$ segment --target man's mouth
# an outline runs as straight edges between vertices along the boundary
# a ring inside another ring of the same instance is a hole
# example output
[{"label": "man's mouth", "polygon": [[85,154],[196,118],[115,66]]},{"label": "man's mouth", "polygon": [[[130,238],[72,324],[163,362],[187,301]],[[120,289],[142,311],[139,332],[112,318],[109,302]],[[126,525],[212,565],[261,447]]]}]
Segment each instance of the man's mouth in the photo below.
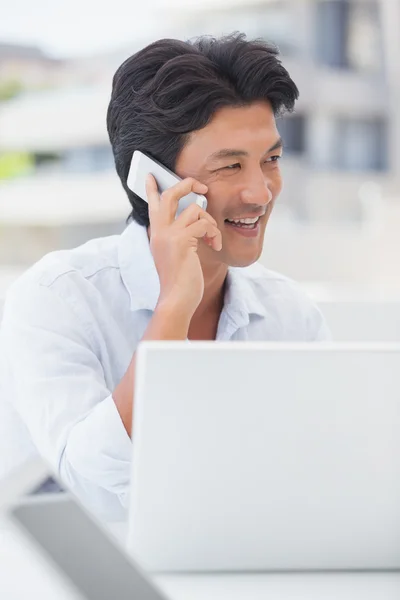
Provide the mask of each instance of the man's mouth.
[{"label": "man's mouth", "polygon": [[260,217],[256,217],[252,218],[248,218],[235,220],[227,219],[224,221],[231,226],[240,228],[245,229],[255,229],[257,226],[260,219]]}]

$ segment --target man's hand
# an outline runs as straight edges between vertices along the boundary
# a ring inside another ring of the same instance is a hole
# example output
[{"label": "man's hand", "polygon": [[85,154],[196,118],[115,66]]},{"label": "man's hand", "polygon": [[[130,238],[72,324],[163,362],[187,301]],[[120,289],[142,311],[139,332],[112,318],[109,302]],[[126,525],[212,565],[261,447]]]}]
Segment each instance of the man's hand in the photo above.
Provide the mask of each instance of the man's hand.
[{"label": "man's hand", "polygon": [[[187,208],[175,219],[179,199],[192,191],[203,195],[207,190],[206,186],[193,179],[185,179],[164,193],[160,197],[155,179],[150,175],[146,187],[149,204],[150,227],[150,245],[160,281],[160,295],[157,306],[146,330],[142,340],[186,340],[191,319],[203,296],[204,288],[204,280],[200,262],[197,252],[198,244],[201,238],[218,252],[222,248],[221,234],[214,219],[194,203]],[[113,392],[113,398],[127,433],[131,435],[136,359],[135,353],[124,376]]]},{"label": "man's hand", "polygon": [[179,199],[191,192],[202,194],[206,193],[208,187],[192,178],[186,178],[171,188],[159,195],[156,181],[153,176],[149,175],[146,182],[146,188],[149,205],[149,214],[151,231],[150,240],[150,246],[160,281],[160,295],[157,307],[167,306],[177,310],[181,316],[185,317],[189,322],[202,299],[204,291],[204,280],[200,262],[197,252],[199,240],[203,238],[213,249],[219,251],[222,247],[222,236],[213,217],[193,203],[176,218],[176,213]]}]

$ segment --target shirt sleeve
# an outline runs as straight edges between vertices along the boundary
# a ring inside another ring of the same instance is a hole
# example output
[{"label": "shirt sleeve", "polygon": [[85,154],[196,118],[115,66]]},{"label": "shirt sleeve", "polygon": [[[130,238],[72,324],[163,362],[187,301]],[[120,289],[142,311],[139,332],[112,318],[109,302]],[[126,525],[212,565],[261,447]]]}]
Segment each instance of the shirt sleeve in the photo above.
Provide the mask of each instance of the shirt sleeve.
[{"label": "shirt sleeve", "polygon": [[53,289],[35,282],[25,283],[13,286],[6,301],[1,333],[13,382],[13,397],[8,398],[24,421],[39,452],[52,466],[72,491],[90,488],[117,497],[122,506],[126,505],[130,475],[131,441],[123,425],[112,396],[112,390],[107,388],[101,363],[93,348],[90,332],[90,324],[81,323],[75,306],[57,294]]}]

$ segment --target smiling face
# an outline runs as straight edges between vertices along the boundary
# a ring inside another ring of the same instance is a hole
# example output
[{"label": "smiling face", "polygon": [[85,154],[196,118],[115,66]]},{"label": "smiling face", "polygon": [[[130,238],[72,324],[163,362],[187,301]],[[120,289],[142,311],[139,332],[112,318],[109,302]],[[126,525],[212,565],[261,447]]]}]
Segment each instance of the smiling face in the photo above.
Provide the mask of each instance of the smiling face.
[{"label": "smiling face", "polygon": [[[208,186],[207,198],[208,202],[207,211],[214,217],[222,234],[222,250],[218,253],[203,243],[199,247],[199,255],[203,264],[222,263],[231,266],[246,267],[257,260],[261,254],[266,226],[275,201],[281,190],[282,184],[279,161],[282,154],[282,142],[276,126],[275,118],[271,106],[267,103],[262,102],[243,107],[228,107],[218,110],[207,126],[190,134],[189,139],[177,159],[176,172],[180,177],[194,177]],[[240,219],[257,219],[257,223],[231,223]]]}]

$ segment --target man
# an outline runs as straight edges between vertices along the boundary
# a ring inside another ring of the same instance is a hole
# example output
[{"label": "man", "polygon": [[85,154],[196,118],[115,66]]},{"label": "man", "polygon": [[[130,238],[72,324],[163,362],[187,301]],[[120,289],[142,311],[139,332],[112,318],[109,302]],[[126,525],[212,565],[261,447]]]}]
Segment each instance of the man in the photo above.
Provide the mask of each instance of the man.
[{"label": "man", "polygon": [[[37,451],[47,458],[72,490],[105,519],[123,518],[129,488],[133,397],[135,374],[135,351],[140,340],[324,340],[328,334],[320,313],[291,281],[258,265],[268,219],[282,186],[280,167],[282,144],[274,118],[284,110],[292,110],[299,91],[278,59],[276,50],[265,43],[248,41],[238,34],[220,39],[202,38],[192,43],[164,39],[153,43],[125,61],[114,76],[107,123],[117,171],[132,207],[131,223],[121,235],[92,241],[75,250],[55,252],[45,257],[13,285],[7,298],[1,335],[5,384],[2,399],[12,419],[12,443],[7,456]],[[142,150],[176,172],[183,180],[160,197],[154,177],[147,178],[148,205],[127,188],[127,177],[133,151]],[[175,219],[178,200],[191,191],[207,195],[207,213],[193,204]]]}]

